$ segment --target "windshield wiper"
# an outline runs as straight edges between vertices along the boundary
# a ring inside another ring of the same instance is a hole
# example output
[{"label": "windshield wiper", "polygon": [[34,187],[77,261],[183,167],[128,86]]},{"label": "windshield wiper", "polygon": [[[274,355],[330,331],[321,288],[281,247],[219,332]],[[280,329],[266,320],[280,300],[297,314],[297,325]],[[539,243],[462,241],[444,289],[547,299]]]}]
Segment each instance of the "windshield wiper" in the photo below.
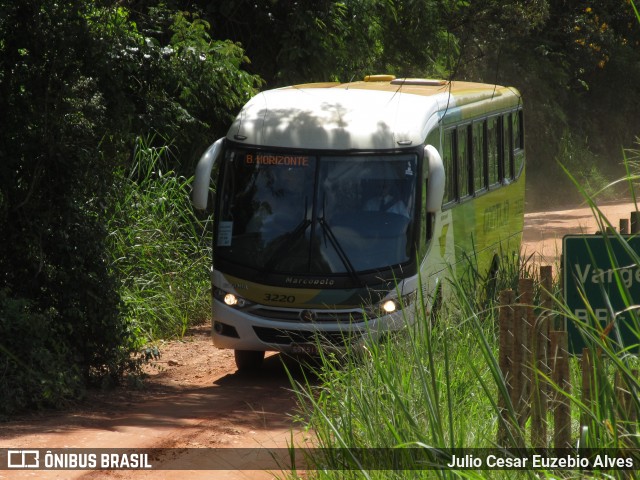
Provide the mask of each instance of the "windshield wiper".
[{"label": "windshield wiper", "polygon": [[354,268],[347,255],[332,230],[329,224],[328,224],[323,216],[318,218],[318,221],[322,228],[326,236],[331,244],[338,254],[338,256],[353,279],[355,281],[361,285],[365,285]]}]

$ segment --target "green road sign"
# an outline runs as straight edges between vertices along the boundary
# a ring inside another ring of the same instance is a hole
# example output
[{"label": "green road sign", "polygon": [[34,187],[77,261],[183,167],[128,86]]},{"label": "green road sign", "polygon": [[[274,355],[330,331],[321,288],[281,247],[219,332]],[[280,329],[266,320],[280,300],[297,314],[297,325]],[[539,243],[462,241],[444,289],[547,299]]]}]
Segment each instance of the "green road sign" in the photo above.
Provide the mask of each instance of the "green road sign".
[{"label": "green road sign", "polygon": [[[564,296],[568,308],[580,321],[588,325],[587,330],[597,337],[603,337],[605,330],[609,327],[608,337],[617,350],[627,348],[637,354],[640,344],[640,267],[634,259],[634,252],[640,257],[640,236],[622,236],[623,240],[613,235],[568,235],[563,238],[563,260]],[[572,353],[581,353],[586,343],[584,334],[578,329],[576,321],[568,317],[567,324],[569,348]]]}]

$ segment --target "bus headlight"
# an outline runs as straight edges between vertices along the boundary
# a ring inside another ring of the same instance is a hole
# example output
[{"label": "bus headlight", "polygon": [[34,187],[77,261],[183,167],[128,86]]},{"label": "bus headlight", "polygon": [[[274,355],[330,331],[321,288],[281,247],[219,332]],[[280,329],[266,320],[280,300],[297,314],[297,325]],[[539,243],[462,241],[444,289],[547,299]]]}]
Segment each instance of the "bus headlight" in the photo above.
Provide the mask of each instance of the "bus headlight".
[{"label": "bus headlight", "polygon": [[412,292],[399,298],[392,298],[383,300],[370,310],[367,314],[375,316],[392,314],[413,305],[416,299],[416,293]]},{"label": "bus headlight", "polygon": [[234,295],[230,293],[227,293],[224,297],[223,302],[229,306],[234,306],[238,304],[238,298]]},{"label": "bus headlight", "polygon": [[388,300],[381,305],[383,311],[388,314],[392,313],[398,309],[398,306],[394,300]]},{"label": "bus headlight", "polygon": [[243,308],[252,305],[252,303],[242,297],[232,293],[227,292],[221,289],[216,288],[214,291],[214,297],[228,306],[236,308]]}]

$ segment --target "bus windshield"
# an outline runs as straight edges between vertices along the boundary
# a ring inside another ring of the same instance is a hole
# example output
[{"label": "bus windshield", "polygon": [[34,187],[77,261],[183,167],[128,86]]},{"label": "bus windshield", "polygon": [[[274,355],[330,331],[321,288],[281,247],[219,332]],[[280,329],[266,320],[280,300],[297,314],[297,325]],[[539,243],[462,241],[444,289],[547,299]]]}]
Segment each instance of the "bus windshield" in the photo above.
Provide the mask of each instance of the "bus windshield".
[{"label": "bus windshield", "polygon": [[319,156],[241,149],[231,149],[226,152],[220,185],[215,256],[228,262],[260,271],[288,274],[350,274],[383,269],[408,262],[413,253],[412,236],[414,232],[417,176],[417,155],[413,153],[377,155]]}]

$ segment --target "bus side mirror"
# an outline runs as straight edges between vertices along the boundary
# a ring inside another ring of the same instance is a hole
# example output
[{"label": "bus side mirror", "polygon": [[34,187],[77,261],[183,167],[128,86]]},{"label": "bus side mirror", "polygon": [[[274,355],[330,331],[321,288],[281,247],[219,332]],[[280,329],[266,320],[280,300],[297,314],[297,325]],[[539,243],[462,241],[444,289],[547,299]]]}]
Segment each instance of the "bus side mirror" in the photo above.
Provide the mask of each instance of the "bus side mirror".
[{"label": "bus side mirror", "polygon": [[205,210],[207,206],[209,194],[209,189],[211,181],[211,171],[222,149],[224,138],[220,138],[210,146],[200,159],[196,168],[194,180],[192,186],[192,202],[195,208],[199,210]]},{"label": "bus side mirror", "polygon": [[444,195],[445,185],[445,174],[443,162],[439,153],[435,147],[428,144],[425,148],[425,157],[428,161],[428,187],[426,203],[426,210],[430,213],[437,213],[441,208]]}]

